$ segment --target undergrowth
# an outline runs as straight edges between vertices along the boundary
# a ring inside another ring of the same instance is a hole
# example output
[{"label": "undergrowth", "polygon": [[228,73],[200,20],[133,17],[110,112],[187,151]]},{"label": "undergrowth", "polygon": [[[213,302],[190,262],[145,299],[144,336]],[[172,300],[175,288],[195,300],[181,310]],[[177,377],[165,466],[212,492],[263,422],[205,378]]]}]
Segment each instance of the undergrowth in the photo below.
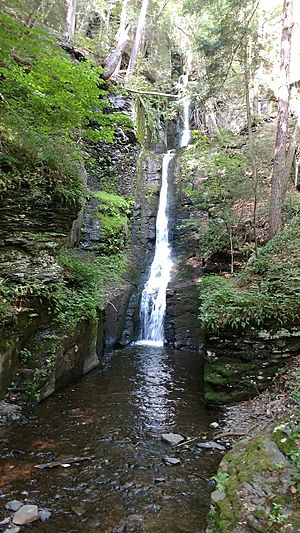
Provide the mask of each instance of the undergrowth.
[{"label": "undergrowth", "polygon": [[300,309],[300,259],[299,255],[300,243],[300,218],[295,218],[290,224],[264,246],[260,250],[257,258],[253,257],[238,276],[222,276],[216,275],[204,276],[199,284],[199,291],[201,303],[200,310],[200,320],[203,327],[214,332],[218,332],[227,327],[239,329],[244,329],[251,325],[259,326],[270,321],[273,325],[283,325],[297,323],[299,319]]},{"label": "undergrowth", "polygon": [[82,161],[81,138],[110,142],[113,138],[115,124],[131,125],[130,119],[120,113],[108,113],[109,102],[104,98],[107,92],[100,88],[102,83],[101,77],[102,69],[94,66],[88,61],[75,61],[59,47],[53,38],[44,30],[26,27],[7,15],[0,14],[0,71],[1,81],[0,160],[1,164],[0,181],[0,191],[23,188],[40,188],[68,201],[80,201],[85,191],[81,178],[82,172]]}]

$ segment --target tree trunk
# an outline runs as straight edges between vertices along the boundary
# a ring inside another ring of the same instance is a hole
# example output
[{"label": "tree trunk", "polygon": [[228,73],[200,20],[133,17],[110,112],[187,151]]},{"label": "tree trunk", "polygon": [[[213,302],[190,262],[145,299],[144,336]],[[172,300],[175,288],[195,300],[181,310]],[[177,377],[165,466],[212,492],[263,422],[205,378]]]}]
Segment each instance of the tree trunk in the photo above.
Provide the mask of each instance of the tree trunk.
[{"label": "tree trunk", "polygon": [[290,90],[289,91],[290,73],[291,41],[293,22],[293,0],[284,0],[283,15],[283,23],[280,50],[280,84],[278,100],[278,119],[274,158],[273,172],[271,190],[271,201],[269,217],[269,236],[271,237],[279,232],[281,225],[281,216],[284,197],[285,177],[286,176],[288,128],[289,102]]},{"label": "tree trunk", "polygon": [[103,79],[107,80],[109,78],[115,73],[119,66],[121,62],[122,57],[124,50],[129,38],[129,31],[130,27],[127,23],[127,8],[128,0],[123,0],[122,9],[121,13],[120,18],[119,28],[117,33],[116,38],[117,43],[115,47],[109,54],[106,59],[105,64],[104,70]]},{"label": "tree trunk", "polygon": [[138,53],[140,48],[144,30],[145,26],[146,18],[149,2],[149,0],[142,0],[142,3],[138,23],[136,31],[135,39],[132,47],[130,59],[126,75],[126,81],[129,83],[131,80],[134,70]]},{"label": "tree trunk", "polygon": [[76,0],[68,0],[67,22],[67,26],[66,37],[69,42],[73,40],[75,29],[76,9]]}]

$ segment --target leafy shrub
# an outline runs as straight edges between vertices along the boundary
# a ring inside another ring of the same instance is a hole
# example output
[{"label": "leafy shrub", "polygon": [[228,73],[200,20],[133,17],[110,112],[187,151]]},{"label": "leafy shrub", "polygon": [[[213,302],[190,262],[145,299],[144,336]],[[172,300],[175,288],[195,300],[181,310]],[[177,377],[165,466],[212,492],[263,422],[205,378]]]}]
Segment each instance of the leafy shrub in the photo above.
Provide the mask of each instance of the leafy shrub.
[{"label": "leafy shrub", "polygon": [[47,188],[68,200],[80,200],[84,190],[81,180],[81,150],[79,141],[84,137],[110,142],[113,138],[114,126],[119,121],[129,126],[129,119],[120,113],[107,114],[108,101],[102,98],[107,93],[100,88],[102,68],[91,65],[89,61],[75,62],[55,44],[55,40],[46,32],[36,28],[27,28],[7,15],[0,14],[0,51],[1,100],[2,112],[0,121],[1,159],[0,189],[4,190],[22,186]]},{"label": "leafy shrub", "polygon": [[199,290],[201,302],[200,313],[200,319],[203,326],[213,331],[218,331],[226,327],[245,328],[249,325],[259,325],[271,320],[279,324],[295,323],[299,321],[300,311],[300,259],[299,255],[300,243],[300,219],[295,218],[293,222],[272,239],[260,250],[257,258],[253,258],[237,278],[228,279],[222,276],[204,276],[199,285]]},{"label": "leafy shrub", "polygon": [[99,246],[99,250],[106,254],[114,254],[124,250],[129,238],[129,227],[128,227],[131,217],[134,203],[133,200],[124,198],[115,194],[102,191],[95,194],[100,203],[99,208],[95,213],[96,218],[100,221],[100,238],[101,242]]}]

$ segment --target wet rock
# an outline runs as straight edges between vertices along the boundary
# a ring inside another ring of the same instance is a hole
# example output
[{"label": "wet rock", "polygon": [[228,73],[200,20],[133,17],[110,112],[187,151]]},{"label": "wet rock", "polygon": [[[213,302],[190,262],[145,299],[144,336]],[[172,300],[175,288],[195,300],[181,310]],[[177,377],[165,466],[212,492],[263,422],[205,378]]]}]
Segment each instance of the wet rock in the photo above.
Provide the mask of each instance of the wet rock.
[{"label": "wet rock", "polygon": [[219,425],[217,422],[212,422],[210,425],[211,428],[216,429],[220,426]]},{"label": "wet rock", "polygon": [[0,526],[5,525],[6,525],[10,522],[10,518],[6,518],[1,521],[0,522]]},{"label": "wet rock", "polygon": [[35,505],[24,505],[14,514],[13,519],[13,523],[19,525],[24,525],[29,524],[37,520],[38,520],[38,507]]},{"label": "wet rock", "polygon": [[9,528],[4,531],[4,533],[19,533],[20,529],[19,527],[11,527],[13,528]]},{"label": "wet rock", "polygon": [[78,516],[82,516],[85,512],[85,509],[81,506],[71,506],[71,510]]},{"label": "wet rock", "polygon": [[180,459],[173,457],[164,456],[163,459],[163,460],[168,466],[172,466],[177,465],[181,463]]},{"label": "wet rock", "polygon": [[5,507],[7,510],[16,512],[17,511],[23,506],[23,502],[16,500],[12,500],[6,503]]},{"label": "wet rock", "polygon": [[173,433],[163,433],[161,437],[162,440],[173,446],[175,446],[184,441],[186,439],[182,435]]},{"label": "wet rock", "polygon": [[140,532],[142,529],[144,525],[144,519],[142,515],[132,515],[128,517],[126,527],[126,531],[127,533],[131,533]]},{"label": "wet rock", "polygon": [[158,477],[154,479],[155,483],[162,483],[166,481],[166,479],[162,477]]},{"label": "wet rock", "polygon": [[113,530],[113,533],[124,533],[126,529],[126,523],[125,521],[121,521]]},{"label": "wet rock", "polygon": [[51,512],[47,510],[41,510],[40,512],[39,510],[38,516],[41,521],[43,521],[43,522],[48,520],[51,516]]},{"label": "wet rock", "polygon": [[20,420],[21,416],[21,407],[14,404],[11,404],[4,401],[0,401],[0,426],[10,421],[15,421]]},{"label": "wet rock", "polygon": [[217,451],[224,452],[226,451],[226,447],[217,443],[218,442],[211,441],[209,441],[207,442],[198,443],[197,446],[197,447],[201,449],[215,450]]}]

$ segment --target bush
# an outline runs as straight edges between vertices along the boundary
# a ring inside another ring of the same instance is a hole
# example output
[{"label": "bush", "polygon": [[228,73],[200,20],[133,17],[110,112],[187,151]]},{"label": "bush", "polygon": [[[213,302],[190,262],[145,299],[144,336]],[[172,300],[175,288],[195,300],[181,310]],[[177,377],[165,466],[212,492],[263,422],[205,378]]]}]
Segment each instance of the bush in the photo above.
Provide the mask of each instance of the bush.
[{"label": "bush", "polygon": [[46,32],[36,28],[27,28],[3,13],[0,17],[0,45],[1,49],[0,64],[2,112],[0,123],[1,160],[0,191],[18,187],[39,187],[55,192],[60,196],[68,200],[80,200],[84,190],[81,180],[81,156],[80,139],[85,137],[108,142],[113,141],[114,123],[121,122],[129,126],[129,119],[120,113],[107,114],[106,109],[109,104],[103,97],[106,93],[99,86],[103,83],[100,77],[102,69],[94,66],[88,61],[74,61],[64,51],[59,48],[52,37]]},{"label": "bush", "polygon": [[300,259],[299,255],[300,243],[300,219],[296,218],[292,223],[260,249],[258,257],[251,260],[240,275],[236,278],[226,278],[222,276],[204,276],[199,284],[199,290],[201,302],[200,313],[200,320],[203,326],[212,331],[219,331],[226,327],[245,328],[250,325],[260,325],[267,321],[272,321],[281,325],[298,322],[300,315]]}]

